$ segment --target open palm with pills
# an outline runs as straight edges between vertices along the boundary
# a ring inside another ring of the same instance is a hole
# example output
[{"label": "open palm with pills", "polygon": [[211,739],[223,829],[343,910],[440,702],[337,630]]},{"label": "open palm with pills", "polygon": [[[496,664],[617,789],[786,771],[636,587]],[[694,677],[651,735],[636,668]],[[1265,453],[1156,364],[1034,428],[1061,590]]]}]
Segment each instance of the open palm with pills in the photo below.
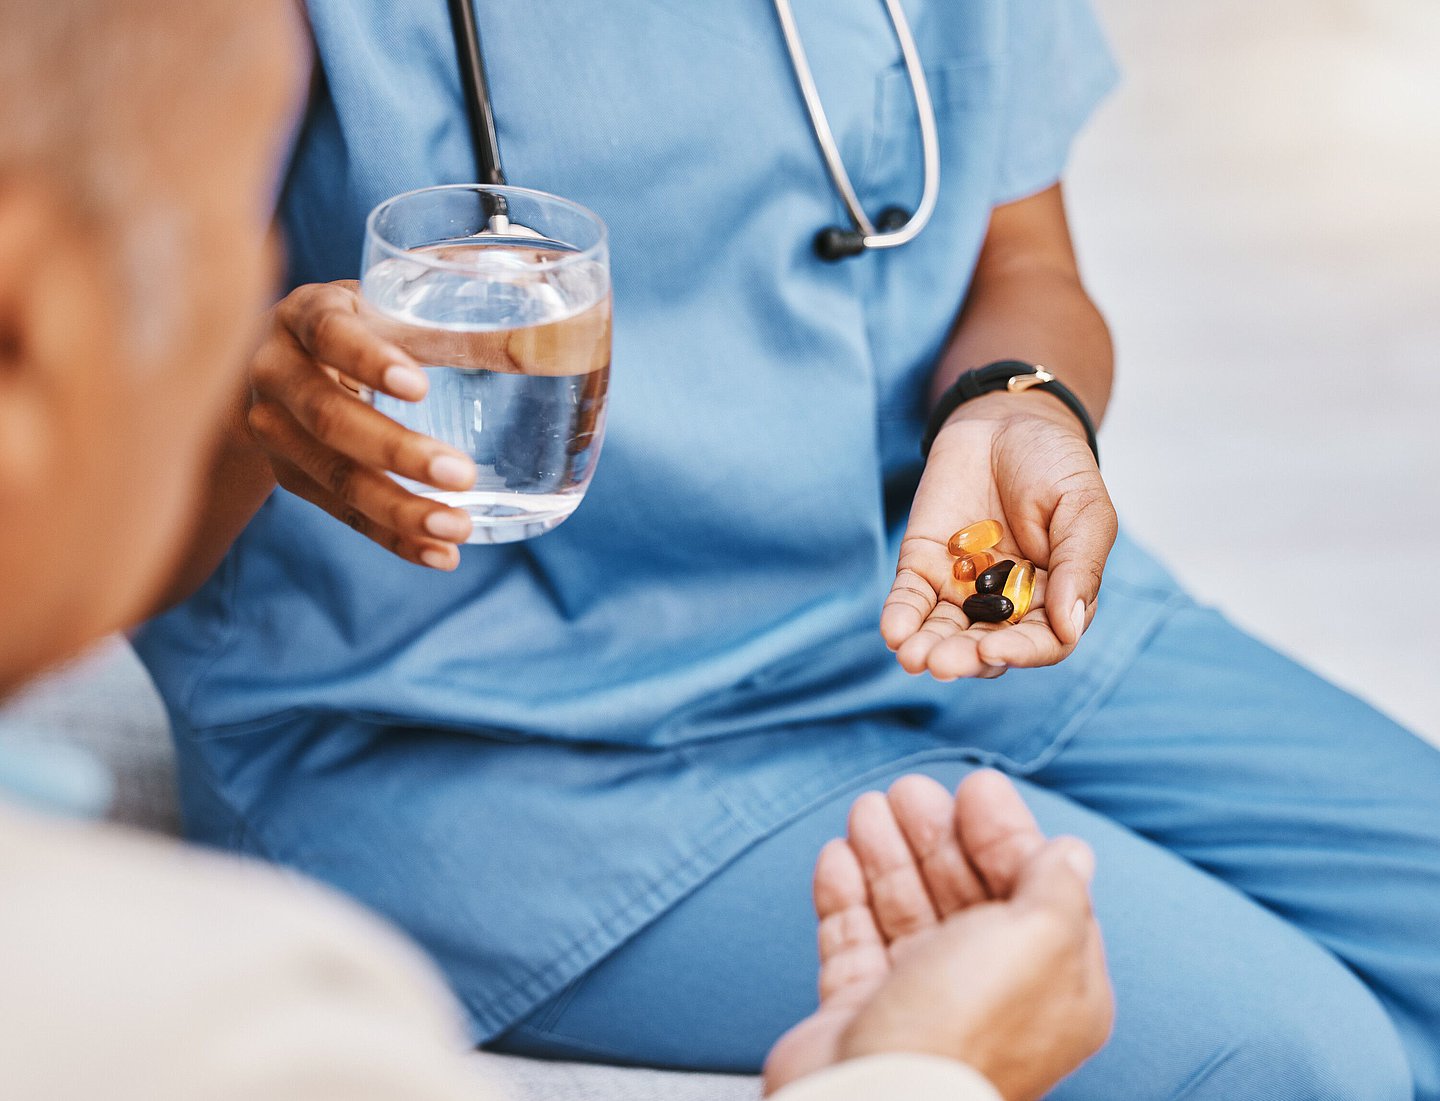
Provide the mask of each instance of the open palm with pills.
[{"label": "open palm with pills", "polygon": [[[937,436],[916,493],[898,559],[896,579],[880,616],[881,634],[907,672],[928,673],[940,680],[997,676],[1007,668],[1051,665],[1070,654],[1092,616],[1105,563],[1118,531],[1115,513],[1095,460],[1076,421],[1065,408],[1046,395],[1025,395],[1023,407],[1010,395],[986,396],[964,405]],[[1037,567],[1033,600],[1018,622],[977,622],[962,609],[975,588],[954,576],[957,559],[948,545],[956,532],[988,519],[998,520],[1004,532],[995,552],[999,560],[1029,561]]]}]

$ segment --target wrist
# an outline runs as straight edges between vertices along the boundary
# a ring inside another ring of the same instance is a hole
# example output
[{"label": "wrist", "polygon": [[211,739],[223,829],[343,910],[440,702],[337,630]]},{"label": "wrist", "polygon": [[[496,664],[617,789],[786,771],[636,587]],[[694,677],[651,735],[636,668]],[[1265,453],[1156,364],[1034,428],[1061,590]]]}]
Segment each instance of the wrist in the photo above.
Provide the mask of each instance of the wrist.
[{"label": "wrist", "polygon": [[[1018,401],[986,401],[978,417],[982,419],[1008,409],[1005,419],[1050,419],[1057,405],[1064,410],[1072,427],[1079,426],[1087,446],[1098,462],[1098,450],[1093,419],[1085,406],[1070,388],[1045,367],[1016,360],[1001,360],[960,374],[938,397],[932,410],[920,448],[922,456],[928,458],[932,445],[943,427],[967,406],[974,407],[985,398],[1023,399]],[[1047,412],[1045,406],[1028,402],[1031,390],[1039,391],[1054,402]]]},{"label": "wrist", "polygon": [[941,431],[953,424],[964,421],[1002,423],[1020,419],[1040,419],[1048,421],[1074,434],[1083,441],[1087,440],[1085,426],[1069,409],[1041,390],[1033,389],[1019,392],[998,391],[981,395],[958,406],[943,423]]}]

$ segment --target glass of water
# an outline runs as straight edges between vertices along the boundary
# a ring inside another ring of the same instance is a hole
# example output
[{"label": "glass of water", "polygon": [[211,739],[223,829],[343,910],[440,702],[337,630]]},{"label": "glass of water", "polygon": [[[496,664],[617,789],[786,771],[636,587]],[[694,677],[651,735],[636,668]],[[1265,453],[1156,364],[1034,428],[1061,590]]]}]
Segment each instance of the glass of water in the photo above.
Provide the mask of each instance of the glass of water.
[{"label": "glass of water", "polygon": [[365,309],[377,333],[407,351],[426,372],[430,389],[420,402],[407,402],[375,392],[367,396],[375,407],[410,429],[434,437],[472,456],[480,472],[475,487],[465,492],[442,491],[402,478],[398,480],[412,491],[467,511],[474,524],[471,543],[504,543],[538,536],[562,523],[580,503],[591,480],[603,441],[611,352],[611,291],[605,223],[579,204],[540,192],[500,186],[454,185],[409,192],[382,202],[368,217],[360,286]]}]

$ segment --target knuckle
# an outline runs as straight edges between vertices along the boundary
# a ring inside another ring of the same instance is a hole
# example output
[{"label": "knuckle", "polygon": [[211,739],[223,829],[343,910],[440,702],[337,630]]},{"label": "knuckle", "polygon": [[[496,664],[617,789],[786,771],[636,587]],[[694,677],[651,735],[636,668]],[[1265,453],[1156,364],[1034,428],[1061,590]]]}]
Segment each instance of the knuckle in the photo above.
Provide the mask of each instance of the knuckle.
[{"label": "knuckle", "polygon": [[331,306],[316,311],[310,318],[306,333],[306,345],[315,351],[333,345],[342,335],[344,315]]},{"label": "knuckle", "polygon": [[311,399],[307,404],[307,410],[310,420],[310,427],[316,436],[327,441],[332,441],[342,433],[347,408],[345,395],[337,389],[330,388]]},{"label": "knuckle", "polygon": [[271,466],[279,486],[303,498],[308,499],[310,495],[306,492],[307,488],[306,481],[293,466],[284,462],[272,462]]},{"label": "knuckle", "polygon": [[344,498],[349,495],[355,475],[355,464],[349,459],[343,456],[337,456],[329,462],[324,474],[325,485],[335,496]]},{"label": "knuckle", "polygon": [[1055,488],[1061,493],[1068,511],[1078,518],[1082,516],[1093,521],[1103,520],[1105,513],[1113,513],[1108,491],[1094,472],[1082,471],[1069,474],[1056,481]]},{"label": "knuckle", "polygon": [[278,371],[277,358],[274,353],[273,341],[268,341],[253,354],[248,372],[252,384],[259,388],[264,389],[272,385]]},{"label": "knuckle", "polygon": [[339,516],[341,521],[358,533],[369,536],[371,527],[369,520],[357,509],[350,507],[342,510]]},{"label": "knuckle", "polygon": [[1057,648],[1045,648],[1033,637],[1017,632],[1017,641],[1023,652],[1019,657],[1016,664],[1027,665],[1037,665],[1044,664],[1047,660],[1051,661],[1058,660],[1062,652]]},{"label": "knuckle", "polygon": [[325,338],[326,326],[333,326],[338,318],[343,318],[351,309],[353,294],[333,284],[317,283],[299,287],[281,304],[288,328],[308,347]]},{"label": "knuckle", "polygon": [[386,431],[381,441],[381,453],[386,469],[400,473],[418,473],[423,471],[425,464],[425,455],[423,447],[404,430],[397,427],[397,431]]},{"label": "knuckle", "polygon": [[246,423],[253,435],[262,440],[270,440],[274,438],[278,424],[278,416],[273,406],[267,402],[256,402],[250,406],[246,414]]},{"label": "knuckle", "polygon": [[277,318],[288,328],[294,329],[297,323],[301,323],[314,308],[319,297],[323,294],[324,284],[310,283],[294,288],[276,307]]},{"label": "knuckle", "polygon": [[1086,578],[1088,590],[1092,594],[1098,592],[1103,580],[1103,566],[1092,564],[1086,568]]}]

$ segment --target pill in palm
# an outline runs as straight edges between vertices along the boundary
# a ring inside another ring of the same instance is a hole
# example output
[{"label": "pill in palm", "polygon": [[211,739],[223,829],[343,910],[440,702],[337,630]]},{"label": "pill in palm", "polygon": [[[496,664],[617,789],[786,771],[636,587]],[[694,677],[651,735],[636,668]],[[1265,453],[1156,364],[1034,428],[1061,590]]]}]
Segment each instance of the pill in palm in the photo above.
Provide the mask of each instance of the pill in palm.
[{"label": "pill in palm", "polygon": [[999,623],[1011,618],[1015,610],[1011,601],[1004,595],[991,593],[987,594],[976,593],[966,599],[962,605],[962,610],[972,623]]},{"label": "pill in palm", "polygon": [[948,543],[949,552],[953,555],[959,557],[990,549],[999,543],[1003,534],[1002,526],[997,520],[989,519],[967,526],[954,533]]},{"label": "pill in palm", "polygon": [[952,569],[955,580],[968,584],[975,584],[979,575],[994,565],[998,556],[993,550],[985,550],[966,555],[955,562]]},{"label": "pill in palm", "polygon": [[1002,594],[1013,606],[1012,612],[1009,618],[1011,622],[1018,622],[1029,610],[1032,602],[1036,576],[1034,564],[1021,558],[1009,572],[1003,584]]},{"label": "pill in palm", "polygon": [[985,594],[998,593],[1002,592],[1006,581],[1015,566],[1015,561],[1007,559],[992,565],[977,576],[975,580],[975,588],[977,593]]}]

